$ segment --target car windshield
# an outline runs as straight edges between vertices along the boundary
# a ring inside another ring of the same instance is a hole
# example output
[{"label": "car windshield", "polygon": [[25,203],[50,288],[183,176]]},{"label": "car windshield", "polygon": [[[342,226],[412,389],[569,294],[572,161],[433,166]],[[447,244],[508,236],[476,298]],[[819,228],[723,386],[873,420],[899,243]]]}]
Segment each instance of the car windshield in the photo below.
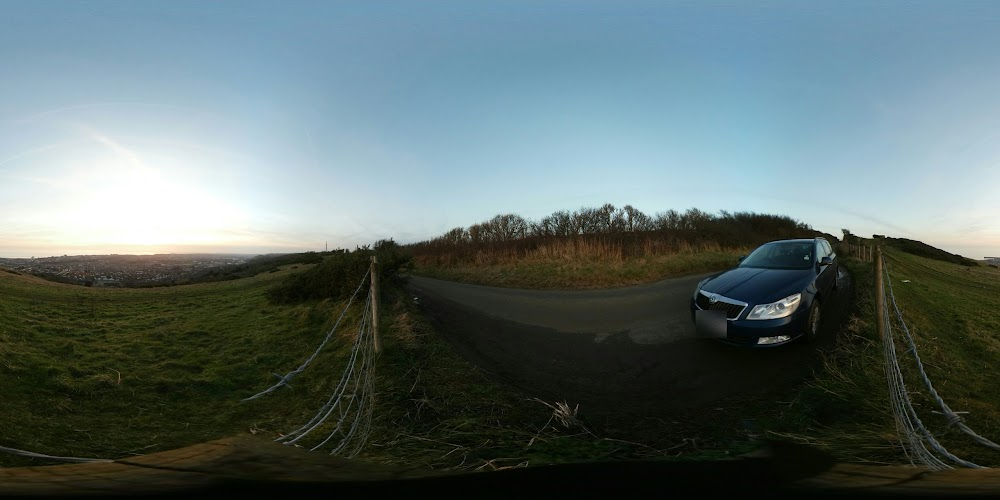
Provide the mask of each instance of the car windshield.
[{"label": "car windshield", "polygon": [[773,243],[761,246],[744,259],[739,266],[745,268],[792,269],[808,269],[813,263],[813,244],[809,242],[786,242],[784,243]]}]

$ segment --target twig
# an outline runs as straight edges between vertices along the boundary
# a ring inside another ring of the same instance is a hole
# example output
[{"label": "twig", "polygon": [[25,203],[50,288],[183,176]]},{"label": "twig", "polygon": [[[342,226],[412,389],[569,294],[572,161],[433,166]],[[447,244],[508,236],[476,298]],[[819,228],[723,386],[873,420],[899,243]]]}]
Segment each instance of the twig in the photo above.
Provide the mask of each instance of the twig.
[{"label": "twig", "polygon": [[413,385],[408,393],[412,393],[414,391],[417,384],[419,380],[421,373],[421,371],[418,367],[418,372],[417,374]]}]

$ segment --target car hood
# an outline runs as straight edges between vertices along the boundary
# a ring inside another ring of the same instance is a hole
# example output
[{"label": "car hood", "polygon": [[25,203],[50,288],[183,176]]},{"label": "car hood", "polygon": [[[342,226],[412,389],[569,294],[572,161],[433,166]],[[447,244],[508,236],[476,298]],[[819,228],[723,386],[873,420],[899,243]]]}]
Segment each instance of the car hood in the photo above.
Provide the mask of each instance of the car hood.
[{"label": "car hood", "polygon": [[808,286],[813,276],[811,269],[800,270],[749,268],[735,268],[715,276],[711,278],[701,286],[701,290],[725,296],[752,304],[770,303],[796,293],[801,292]]}]

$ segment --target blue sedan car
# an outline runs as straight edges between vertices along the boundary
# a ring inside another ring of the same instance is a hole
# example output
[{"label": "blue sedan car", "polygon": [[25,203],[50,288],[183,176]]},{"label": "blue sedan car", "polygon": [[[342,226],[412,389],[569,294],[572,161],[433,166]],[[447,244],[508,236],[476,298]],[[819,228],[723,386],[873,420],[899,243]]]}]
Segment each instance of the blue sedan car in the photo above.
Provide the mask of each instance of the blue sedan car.
[{"label": "blue sedan car", "polygon": [[692,318],[699,334],[732,344],[751,347],[767,347],[785,344],[799,338],[815,341],[819,331],[822,302],[837,289],[838,261],[830,243],[824,238],[773,241],[762,245],[740,261],[737,267],[705,279],[698,284],[691,299]]}]

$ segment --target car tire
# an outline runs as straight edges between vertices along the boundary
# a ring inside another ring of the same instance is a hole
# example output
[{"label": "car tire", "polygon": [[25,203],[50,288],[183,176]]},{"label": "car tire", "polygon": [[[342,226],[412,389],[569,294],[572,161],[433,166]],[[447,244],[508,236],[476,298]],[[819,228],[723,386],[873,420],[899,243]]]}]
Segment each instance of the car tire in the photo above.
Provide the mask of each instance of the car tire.
[{"label": "car tire", "polygon": [[821,318],[821,307],[818,299],[814,299],[812,303],[807,321],[807,325],[806,338],[808,342],[815,342],[819,335],[819,330]]}]

